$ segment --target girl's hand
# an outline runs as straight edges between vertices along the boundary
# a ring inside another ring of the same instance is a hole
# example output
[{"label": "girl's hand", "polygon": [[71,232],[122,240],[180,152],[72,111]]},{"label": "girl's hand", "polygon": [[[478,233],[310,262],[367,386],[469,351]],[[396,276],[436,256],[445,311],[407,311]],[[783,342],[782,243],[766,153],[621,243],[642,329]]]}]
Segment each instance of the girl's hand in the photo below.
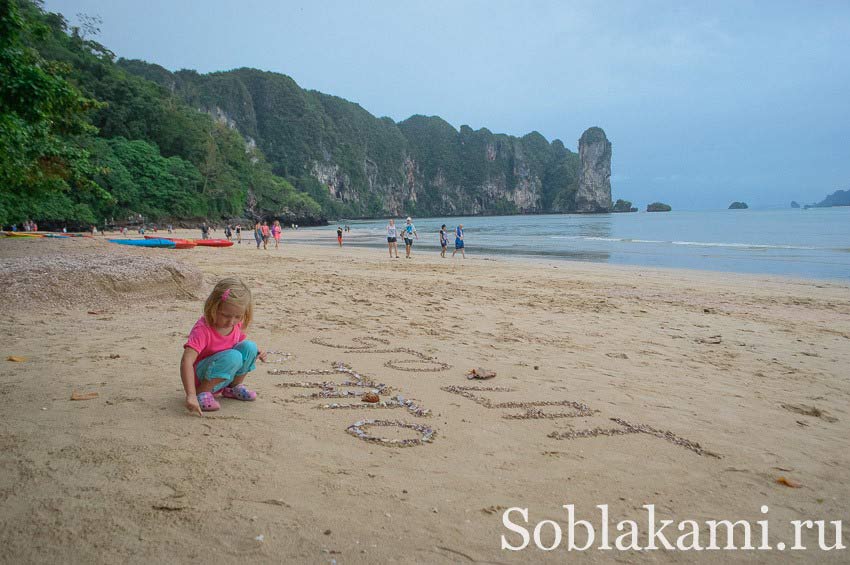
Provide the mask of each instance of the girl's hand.
[{"label": "girl's hand", "polygon": [[258,354],[258,359],[266,363],[267,353],[266,351],[259,351]]},{"label": "girl's hand", "polygon": [[196,396],[194,395],[186,395],[185,406],[192,414],[196,413],[203,418],[203,413],[201,409]]}]

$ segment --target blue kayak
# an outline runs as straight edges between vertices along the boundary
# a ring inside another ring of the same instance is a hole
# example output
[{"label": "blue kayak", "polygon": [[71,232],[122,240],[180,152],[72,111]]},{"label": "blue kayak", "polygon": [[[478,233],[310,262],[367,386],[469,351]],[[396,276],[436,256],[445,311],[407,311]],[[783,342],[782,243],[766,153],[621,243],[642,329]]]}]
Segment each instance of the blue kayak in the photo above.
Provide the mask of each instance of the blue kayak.
[{"label": "blue kayak", "polygon": [[107,241],[118,244],[142,247],[161,248],[175,248],[176,243],[167,239],[110,239]]}]

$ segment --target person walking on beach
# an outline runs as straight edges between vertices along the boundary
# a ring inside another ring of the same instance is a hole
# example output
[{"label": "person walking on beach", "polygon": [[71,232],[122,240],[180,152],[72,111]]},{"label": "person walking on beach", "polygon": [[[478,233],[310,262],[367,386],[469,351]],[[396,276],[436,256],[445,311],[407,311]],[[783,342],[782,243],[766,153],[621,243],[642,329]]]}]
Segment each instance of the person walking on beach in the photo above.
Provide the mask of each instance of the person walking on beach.
[{"label": "person walking on beach", "polygon": [[254,235],[257,247],[258,251],[262,242],[262,229],[261,225],[259,221],[256,221],[254,228]]},{"label": "person walking on beach", "polygon": [[226,239],[229,241],[233,240],[232,239],[232,229],[230,224],[227,224],[224,231]]},{"label": "person walking on beach", "polygon": [[439,232],[439,240],[441,248],[441,257],[445,258],[447,249],[448,242],[447,235],[447,228],[445,224],[443,224]]},{"label": "person walking on beach", "polygon": [[343,230],[341,226],[338,226],[337,231],[337,237],[339,246],[342,247],[343,239]]},{"label": "person walking on beach", "polygon": [[235,227],[235,231],[238,245],[239,243],[240,245],[242,240],[241,235],[242,230],[241,228],[241,224],[237,224]]},{"label": "person walking on beach", "polygon": [[203,412],[220,410],[220,405],[215,396],[244,401],[254,401],[257,396],[256,392],[248,389],[243,383],[247,374],[255,369],[256,360],[266,361],[267,354],[245,335],[253,316],[252,296],[249,288],[239,278],[225,278],[218,282],[204,304],[203,314],[194,325],[185,344],[180,364],[180,372],[185,394],[185,407],[191,412],[203,417]]},{"label": "person walking on beach", "polygon": [[267,250],[271,232],[267,221],[264,221],[261,229],[263,244],[263,250]]},{"label": "person walking on beach", "polygon": [[406,251],[406,258],[410,258],[414,237],[418,240],[418,234],[414,226],[410,217],[407,217],[406,224],[403,229],[403,233]]},{"label": "person walking on beach", "polygon": [[461,253],[463,258],[465,259],[464,242],[464,238],[463,225],[459,224],[456,229],[455,250],[453,251],[452,258],[459,250]]},{"label": "person walking on beach", "polygon": [[387,234],[387,239],[389,254],[392,259],[393,257],[393,252],[395,252],[395,258],[399,258],[397,246],[397,229],[394,222],[394,219],[390,219],[388,224],[386,228]]},{"label": "person walking on beach", "polygon": [[282,230],[281,225],[279,220],[275,220],[274,224],[272,227],[272,235],[274,239],[275,243],[275,248],[276,250],[279,246]]}]

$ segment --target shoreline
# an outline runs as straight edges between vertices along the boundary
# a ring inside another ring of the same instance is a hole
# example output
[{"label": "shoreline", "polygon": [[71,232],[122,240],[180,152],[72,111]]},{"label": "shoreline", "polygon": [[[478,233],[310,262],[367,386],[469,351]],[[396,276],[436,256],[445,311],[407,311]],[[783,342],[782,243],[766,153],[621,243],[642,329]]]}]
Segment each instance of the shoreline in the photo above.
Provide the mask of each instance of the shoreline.
[{"label": "shoreline", "polygon": [[[565,268],[578,273],[597,270],[642,276],[654,274],[660,276],[694,277],[700,280],[711,278],[719,282],[726,278],[737,279],[741,282],[770,282],[779,284],[814,285],[818,287],[833,287],[850,289],[850,282],[832,278],[803,277],[778,274],[712,270],[681,267],[648,266],[631,264],[613,263],[517,254],[497,254],[479,253],[472,247],[467,249],[469,255],[466,261],[510,262],[556,269]],[[314,228],[301,228],[294,230],[287,228],[283,233],[278,253],[284,253],[291,248],[310,248],[338,250],[335,233]],[[437,264],[465,261],[460,257],[450,258],[449,253],[455,248],[449,244],[446,259],[439,258],[439,246],[422,248],[414,244],[412,259]],[[386,245],[353,245],[344,243],[343,252],[362,253],[362,259],[385,259],[381,252],[387,253]],[[164,230],[144,235],[168,238],[199,239],[199,230],[180,228],[169,234]],[[83,238],[83,240],[104,241],[111,239],[145,239],[142,235],[132,232],[125,236],[115,233],[100,233],[96,236]],[[235,234],[232,249],[244,248],[254,250],[255,244],[252,234],[249,240],[243,231],[242,245],[237,245]],[[186,258],[181,253],[191,253],[193,250],[167,250],[177,253],[176,259]],[[301,239],[322,238],[323,243],[309,243]],[[214,232],[209,239],[225,239],[222,233]],[[0,238],[0,240],[25,241],[30,238]],[[299,239],[294,242],[285,236],[298,233]],[[274,252],[274,242],[270,239],[268,252]],[[403,242],[400,246],[400,258],[404,258],[404,247]],[[75,242],[80,238],[68,238]],[[50,239],[55,242],[64,239]]]},{"label": "shoreline", "polygon": [[[823,283],[850,284],[850,279],[839,277],[822,277],[763,272],[735,271],[730,270],[644,265],[634,263],[612,262],[607,259],[579,259],[556,252],[523,253],[519,252],[498,253],[477,251],[474,244],[466,248],[470,256],[492,260],[525,261],[536,263],[547,262],[554,264],[589,264],[602,265],[614,268],[624,268],[653,271],[686,272],[762,278],[790,279],[802,281],[811,281]],[[336,238],[331,231],[301,229],[296,242],[288,245],[326,246],[337,247]],[[358,239],[355,243],[349,244],[349,248],[380,250],[386,251],[386,245],[374,242],[374,236],[365,234],[361,236],[353,236]],[[439,254],[439,245],[429,245],[423,248],[414,244],[414,254]],[[305,241],[310,235],[327,241],[324,243],[311,243]],[[447,254],[454,250],[451,241],[447,250]],[[308,232],[308,237],[301,237],[300,232]],[[588,254],[592,253],[578,251],[577,254]],[[361,243],[368,238],[370,243]],[[284,237],[292,232],[284,232]],[[352,237],[349,233],[344,237]],[[402,243],[401,252],[404,248]]]},{"label": "shoreline", "polygon": [[[665,267],[603,262],[518,254],[499,254],[477,253],[473,247],[467,247],[468,261],[507,261],[556,268],[560,268],[565,264],[580,272],[586,265],[592,270],[594,265],[602,269],[611,269],[617,272],[669,275],[722,278],[728,277],[780,283],[809,284],[825,285],[850,288],[850,281],[845,282],[840,279],[807,277],[799,277],[778,274],[707,270],[681,267]],[[281,243],[282,248],[297,247],[339,249],[336,240],[335,232],[309,228],[300,228],[295,232],[290,229],[284,231]],[[439,246],[420,247],[414,244],[413,251],[414,261],[418,259],[443,263],[454,260],[449,256],[454,247],[450,242],[445,259],[439,257]],[[364,257],[385,258],[381,253],[388,254],[386,245],[374,244],[367,245],[345,244],[347,233],[344,239],[343,251],[357,250],[364,253]],[[180,234],[175,233],[174,237],[192,238],[190,234],[198,230],[181,230]],[[312,238],[327,240],[322,243],[311,243],[301,240]],[[294,233],[298,233],[298,241],[293,242],[285,237]],[[399,251],[403,260],[404,244],[401,243]],[[243,234],[243,245],[249,243]],[[250,244],[255,245],[252,236]],[[454,257],[460,263],[462,258]],[[371,237],[364,234],[362,237]]]}]

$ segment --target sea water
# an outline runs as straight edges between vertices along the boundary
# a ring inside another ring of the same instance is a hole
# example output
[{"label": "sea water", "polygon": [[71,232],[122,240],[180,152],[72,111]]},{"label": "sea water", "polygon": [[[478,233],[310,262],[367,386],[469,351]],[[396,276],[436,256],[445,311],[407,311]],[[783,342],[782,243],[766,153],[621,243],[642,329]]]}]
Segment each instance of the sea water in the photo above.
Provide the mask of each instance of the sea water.
[{"label": "sea water", "polygon": [[[541,215],[470,217],[413,218],[419,237],[414,246],[414,253],[435,253],[439,251],[438,232],[442,223],[449,229],[449,252],[454,248],[454,229],[459,224],[463,225],[467,253],[477,255],[501,255],[559,260],[572,260],[655,267],[680,268],[743,273],[759,273],[809,278],[850,280],[850,207],[812,209],[685,211],[588,215]],[[380,248],[386,253],[386,231],[387,219],[364,221],[340,221],[339,225],[351,225],[351,231],[344,234],[345,245]],[[336,245],[336,223],[324,228],[329,236],[318,242]],[[287,231],[285,239],[299,240],[298,233]],[[396,218],[396,225],[400,234],[405,218]],[[399,245],[403,256],[403,241],[399,236]]]}]

